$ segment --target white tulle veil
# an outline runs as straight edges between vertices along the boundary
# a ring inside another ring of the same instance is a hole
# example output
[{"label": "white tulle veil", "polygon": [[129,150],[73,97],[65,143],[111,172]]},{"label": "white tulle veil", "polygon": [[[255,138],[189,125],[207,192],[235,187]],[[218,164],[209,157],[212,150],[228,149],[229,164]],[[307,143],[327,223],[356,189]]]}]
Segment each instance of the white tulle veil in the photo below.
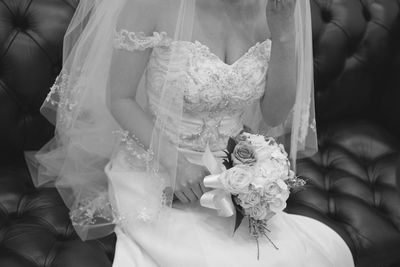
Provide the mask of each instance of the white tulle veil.
[{"label": "white tulle veil", "polygon": [[[112,188],[107,179],[106,172],[113,158],[120,156],[121,146],[129,156],[129,168],[134,168],[138,175],[126,179],[141,179],[141,191],[146,197],[138,197],[134,203],[126,203],[133,212],[123,215],[145,221],[153,220],[172,205],[175,180],[174,170],[166,171],[162,163],[162,152],[167,145],[179,146],[180,123],[182,119],[184,93],[174,90],[173,83],[179,81],[173,74],[173,69],[181,57],[178,41],[194,41],[192,32],[195,26],[196,0],[81,0],[65,36],[63,68],[42,107],[42,113],[56,126],[55,137],[33,157],[29,153],[27,160],[37,186],[56,186],[68,208],[75,228],[82,239],[98,238],[112,233],[115,223],[124,219],[111,207],[109,193]],[[288,148],[293,162],[300,156],[309,155],[317,149],[314,110],[310,0],[298,0],[295,12],[296,31],[297,83],[296,103],[286,121],[278,127],[269,127],[262,121],[259,102],[247,111],[244,123],[256,131],[282,138]],[[125,131],[134,132],[115,120],[110,109],[111,91],[120,86],[132,88],[133,96],[144,112],[151,115],[154,125],[149,146],[139,144]],[[172,42],[177,44],[165,54],[164,62],[168,62],[163,77],[152,77],[159,90],[158,101],[150,103],[147,97],[146,67],[152,52],[151,44],[157,43],[161,48]],[[125,49],[118,49],[122,44],[115,41],[124,37],[128,42],[135,40]],[[177,160],[179,154],[173,152],[168,154],[170,161]],[[139,75],[130,75],[130,71],[142,68]],[[161,23],[153,25],[154,18],[161,18]],[[111,198],[111,203],[119,200]],[[164,132],[168,126],[168,135]]]}]

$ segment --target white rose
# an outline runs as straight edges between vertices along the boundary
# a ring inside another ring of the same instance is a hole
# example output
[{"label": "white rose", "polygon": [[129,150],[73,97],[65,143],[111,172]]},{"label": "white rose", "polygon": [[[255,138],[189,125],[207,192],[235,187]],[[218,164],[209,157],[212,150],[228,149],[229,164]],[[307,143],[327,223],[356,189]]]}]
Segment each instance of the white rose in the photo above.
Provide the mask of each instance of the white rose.
[{"label": "white rose", "polygon": [[287,156],[288,156],[286,152],[279,147],[274,147],[276,148],[272,149],[271,156],[272,157],[276,159],[285,160],[287,160]]},{"label": "white rose", "polygon": [[282,191],[286,191],[288,190],[288,186],[287,185],[283,180],[279,179],[276,181],[276,183],[280,188]]},{"label": "white rose", "polygon": [[265,172],[264,176],[272,179],[282,179],[286,180],[288,174],[289,168],[286,162],[286,161],[269,160],[265,160],[265,161],[257,163],[257,167],[262,168]]},{"label": "white rose", "polygon": [[270,201],[269,202],[269,208],[272,212],[277,213],[282,211],[286,208],[286,204],[287,206],[286,200],[283,195],[277,195],[275,198]]},{"label": "white rose", "polygon": [[268,173],[264,167],[263,168],[262,164],[257,164],[252,166],[252,172],[255,177],[267,177]]},{"label": "white rose", "polygon": [[267,173],[265,170],[265,169],[258,165],[253,165],[251,169],[253,176],[254,177],[251,183],[256,189],[262,189],[267,181]]},{"label": "white rose", "polygon": [[253,179],[253,176],[251,172],[249,167],[245,165],[237,165],[230,169],[229,169],[220,175],[219,179],[222,184],[226,190],[233,194],[247,193],[249,190],[249,186]]},{"label": "white rose", "polygon": [[263,147],[268,145],[266,141],[264,136],[263,135],[259,135],[253,134],[249,136],[248,139],[251,143],[254,146],[258,148],[259,147]]},{"label": "white rose", "polygon": [[241,206],[245,209],[253,207],[260,203],[261,199],[261,195],[257,192],[256,191],[252,191],[246,194],[239,194],[238,198],[240,199],[240,206]]},{"label": "white rose", "polygon": [[279,195],[286,201],[289,196],[290,193],[289,188],[285,182],[282,180],[279,179],[272,181],[265,185],[264,189],[265,197],[269,198],[273,198]]},{"label": "white rose", "polygon": [[283,200],[286,201],[288,200],[290,193],[289,189],[282,191],[281,195]]},{"label": "white rose", "polygon": [[252,136],[251,134],[250,140],[253,140],[251,141],[255,143],[256,146],[257,143],[261,145],[266,144],[266,141],[264,136],[262,135],[253,134]]},{"label": "white rose", "polygon": [[263,220],[267,218],[268,214],[268,210],[266,206],[262,205],[258,205],[256,206],[255,206],[245,210],[245,213],[251,217],[252,218],[256,220]]},{"label": "white rose", "polygon": [[272,196],[274,196],[280,194],[282,191],[281,187],[278,185],[276,181],[274,181],[267,183],[264,187],[264,191],[267,195]]},{"label": "white rose", "polygon": [[251,183],[257,191],[264,192],[264,187],[267,182],[267,179],[265,177],[259,176],[255,176],[252,181]]},{"label": "white rose", "polygon": [[[273,161],[268,158],[266,158],[262,161],[258,161],[257,164],[257,167],[262,169],[264,173],[263,176],[267,176],[270,177],[272,172],[276,171],[277,167],[278,169],[279,167],[276,162]],[[257,161],[258,159],[258,157],[256,153]]]},{"label": "white rose", "polygon": [[271,155],[272,151],[270,147],[268,146],[258,146],[260,147],[256,147],[255,152],[256,157],[258,162],[264,162],[271,159]]},{"label": "white rose", "polygon": [[278,167],[271,161],[268,161],[263,164],[252,166],[252,172],[254,177],[251,183],[258,191],[263,192],[269,192],[270,184],[279,181],[279,183],[277,186],[283,190],[287,189],[287,184],[283,181],[287,179],[287,171]]}]

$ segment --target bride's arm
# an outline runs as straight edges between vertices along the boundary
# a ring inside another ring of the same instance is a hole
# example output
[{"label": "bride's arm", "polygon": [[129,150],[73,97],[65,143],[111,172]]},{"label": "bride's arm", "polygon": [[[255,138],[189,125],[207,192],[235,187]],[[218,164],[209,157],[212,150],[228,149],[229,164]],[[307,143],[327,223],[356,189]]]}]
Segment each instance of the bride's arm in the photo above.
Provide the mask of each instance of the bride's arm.
[{"label": "bride's arm", "polygon": [[[135,141],[145,149],[149,149],[151,145],[153,150],[158,148],[157,144],[150,143],[158,140],[153,137],[154,119],[150,113],[145,111],[140,104],[136,102],[136,96],[139,84],[149,60],[152,50],[161,41],[154,33],[160,20],[164,20],[162,11],[166,11],[167,6],[164,0],[133,0],[127,2],[119,15],[116,28],[116,34],[114,40],[114,48],[111,57],[110,69],[108,87],[108,104],[111,113],[121,128],[134,136]],[[168,140],[163,140],[163,151],[153,151],[156,155],[161,155],[160,160],[163,160],[162,164],[166,166],[176,166],[176,162],[169,162],[170,157],[162,155],[177,154],[175,146],[169,144]]]},{"label": "bride's arm", "polygon": [[[148,16],[144,19],[134,19],[135,16],[139,16],[139,14],[131,14],[132,11],[141,7],[140,5],[130,7],[129,3],[121,13],[116,30],[122,36],[115,36],[116,39],[123,38],[114,48],[111,58],[110,70],[108,87],[109,105],[110,112],[122,128],[135,135],[142,145],[148,150],[151,140],[151,134],[154,126],[151,118],[140,106],[135,100],[137,90],[139,83],[149,59],[151,48],[147,49],[134,49],[136,42],[140,42],[140,40],[133,39],[128,38],[127,34],[122,35],[119,31],[126,31],[133,34],[143,33],[146,38],[150,37],[156,26],[156,18],[151,16],[151,12],[146,12]],[[152,10],[151,8],[143,5],[143,12]],[[128,19],[132,15],[132,22]]]},{"label": "bride's arm", "polygon": [[269,126],[276,126],[284,122],[293,106],[295,101],[296,91],[296,70],[295,47],[295,32],[293,12],[294,13],[295,0],[285,0],[279,1],[273,0],[269,0],[267,7],[267,21],[271,32],[272,42],[271,55],[269,63],[268,76],[265,93],[261,101],[261,110],[264,119]]},{"label": "bride's arm", "polygon": [[[135,100],[136,93],[140,80],[142,76],[149,57],[149,51],[145,51],[131,52],[118,50],[113,53],[110,70],[110,83],[109,98],[109,107],[111,113],[121,127],[134,135],[147,150],[150,146],[154,124],[150,115],[144,111],[141,107]],[[130,66],[134,68],[128,68],[123,66]]]},{"label": "bride's arm", "polygon": [[[153,117],[140,106],[135,100],[137,89],[149,60],[151,52],[151,44],[148,49],[114,49],[111,60],[109,84],[109,108],[111,113],[122,129],[123,129],[134,135],[135,139],[147,150],[151,145],[153,150],[157,150],[159,146],[150,142],[161,141],[163,146],[157,151],[152,151],[157,155],[160,162],[170,173],[171,175],[175,175],[175,167],[177,180],[175,187],[175,193],[182,202],[193,201],[197,200],[202,194],[204,190],[199,182],[205,175],[204,169],[187,161],[187,159],[177,151],[177,147],[168,140],[156,138],[152,138],[153,133],[154,123]],[[129,18],[137,16],[141,18],[134,22],[122,23],[121,28],[135,34],[142,33],[145,38],[151,37],[156,28],[157,21],[159,18],[158,14],[152,18],[152,11],[146,14],[142,11],[137,14],[126,14],[125,17]],[[178,163],[176,158],[170,156],[173,155],[178,155]],[[122,12],[124,12],[133,9],[127,9]]]},{"label": "bride's arm", "polygon": [[[121,70],[114,64],[110,67],[115,68],[112,72],[111,79],[112,84],[119,83],[118,81],[124,80],[128,77],[132,81],[130,86],[120,84],[112,89],[110,95],[110,110],[112,114],[121,127],[133,134],[144,147],[149,148],[151,142],[154,124],[151,116],[142,109],[138,103],[134,100],[137,86],[144,69],[149,56],[149,52],[139,54],[130,57],[141,64],[135,64],[135,72],[131,69]],[[205,191],[201,181],[207,173],[204,168],[190,163],[183,155],[176,151],[178,149],[168,140],[162,140],[163,145],[160,151],[153,152],[158,155],[162,165],[169,171],[171,175],[176,175],[177,179],[175,187],[175,194],[182,203],[198,200]],[[122,53],[115,58],[123,57],[126,61],[126,56]],[[178,155],[178,162],[171,155]],[[159,146],[155,144],[152,149],[157,149]],[[176,174],[173,172],[176,167]]]}]

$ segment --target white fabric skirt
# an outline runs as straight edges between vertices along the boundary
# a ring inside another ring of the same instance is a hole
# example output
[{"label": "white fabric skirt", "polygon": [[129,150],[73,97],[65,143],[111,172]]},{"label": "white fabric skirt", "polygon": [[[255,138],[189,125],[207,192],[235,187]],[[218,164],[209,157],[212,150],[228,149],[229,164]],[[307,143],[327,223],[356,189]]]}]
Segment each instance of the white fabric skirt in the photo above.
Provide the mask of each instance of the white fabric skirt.
[{"label": "white fabric skirt", "polygon": [[[233,233],[234,225],[234,217],[226,218],[217,216],[215,211],[201,207],[197,202],[189,204],[177,204],[170,208],[167,218],[153,222],[137,224],[126,220],[116,226],[117,243],[113,267],[215,267],[223,266],[238,267],[250,266],[277,267],[350,267],[354,266],[351,252],[341,237],[332,229],[318,221],[307,217],[282,213],[276,215],[269,222],[270,238],[278,248],[277,250],[266,238],[260,239],[258,251],[257,242],[249,234],[248,225],[245,220],[235,234]],[[109,166],[107,173],[109,179],[111,199],[119,199],[113,204],[120,215],[127,214],[138,199],[146,197],[146,192],[140,188],[140,172],[115,170]]]}]

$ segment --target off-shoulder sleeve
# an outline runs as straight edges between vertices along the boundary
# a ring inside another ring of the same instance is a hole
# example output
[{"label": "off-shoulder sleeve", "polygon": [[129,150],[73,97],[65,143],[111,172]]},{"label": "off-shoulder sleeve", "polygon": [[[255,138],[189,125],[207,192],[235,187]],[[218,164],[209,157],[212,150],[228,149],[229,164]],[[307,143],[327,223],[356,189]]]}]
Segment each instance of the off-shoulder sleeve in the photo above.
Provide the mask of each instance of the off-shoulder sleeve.
[{"label": "off-shoulder sleeve", "polygon": [[168,46],[172,40],[168,37],[166,32],[153,32],[153,35],[147,35],[143,32],[132,32],[125,29],[120,30],[115,32],[114,41],[114,49],[125,50],[132,52],[136,50],[143,51],[149,48],[153,48],[159,46]]}]

